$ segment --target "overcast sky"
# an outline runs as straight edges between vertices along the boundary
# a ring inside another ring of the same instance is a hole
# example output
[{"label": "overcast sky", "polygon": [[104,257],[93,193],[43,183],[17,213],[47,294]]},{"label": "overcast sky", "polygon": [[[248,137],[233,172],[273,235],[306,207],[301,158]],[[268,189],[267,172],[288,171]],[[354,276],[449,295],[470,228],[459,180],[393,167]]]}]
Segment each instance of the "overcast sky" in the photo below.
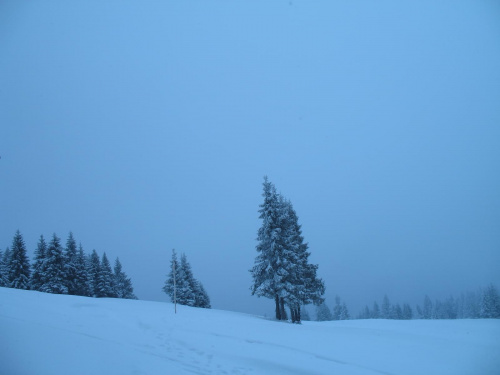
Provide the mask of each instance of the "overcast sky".
[{"label": "overcast sky", "polygon": [[49,239],[54,232],[65,241],[70,230],[88,253],[94,249],[114,260],[118,255],[140,299],[168,301],[161,289],[168,271],[171,249],[186,253],[196,277],[203,282],[216,308],[272,315],[273,301],[250,296],[250,269],[253,265],[264,174],[293,202],[312,256],[327,287],[327,303],[332,304],[337,293],[356,315],[363,306],[388,295],[392,302],[421,303],[425,294],[437,299],[500,280],[500,4],[495,1],[235,1],[57,1],[29,2],[1,0],[0,9],[0,248],[10,246],[16,229],[22,232],[31,258],[40,234]]}]

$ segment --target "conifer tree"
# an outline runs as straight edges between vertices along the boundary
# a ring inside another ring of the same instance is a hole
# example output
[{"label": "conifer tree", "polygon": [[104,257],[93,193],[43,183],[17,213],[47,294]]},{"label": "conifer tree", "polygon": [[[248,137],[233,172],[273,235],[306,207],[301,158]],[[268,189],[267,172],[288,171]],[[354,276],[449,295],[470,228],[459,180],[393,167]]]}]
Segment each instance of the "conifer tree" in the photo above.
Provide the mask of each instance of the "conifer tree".
[{"label": "conifer tree", "polygon": [[458,314],[458,304],[454,297],[450,296],[443,304],[443,314],[445,319],[456,319]]},{"label": "conifer tree", "polygon": [[481,318],[500,318],[500,297],[498,292],[496,288],[493,284],[489,284],[486,288],[483,293],[482,301],[481,306]]},{"label": "conifer tree", "polygon": [[393,319],[399,320],[403,319],[403,311],[399,303],[394,304],[396,305],[391,306],[391,313],[390,318]]},{"label": "conifer tree", "polygon": [[22,289],[30,289],[30,278],[31,274],[30,265],[24,241],[22,236],[19,230],[17,230],[13,240],[12,247],[9,259],[8,272],[9,270],[8,278],[9,286],[13,288]]},{"label": "conifer tree", "polygon": [[423,315],[423,319],[432,319],[433,311],[433,305],[428,295],[425,295],[423,306],[423,312],[422,310]]},{"label": "conifer tree", "polygon": [[316,313],[317,321],[329,321],[333,320],[333,317],[329,308],[325,302],[320,303],[316,308]]},{"label": "conifer tree", "polygon": [[254,267],[250,270],[253,280],[253,284],[251,288],[252,295],[274,299],[275,303],[276,320],[286,320],[285,304],[289,306],[292,322],[300,322],[300,305],[312,303],[319,304],[323,302],[322,296],[325,290],[323,281],[316,276],[317,266],[308,263],[309,252],[307,243],[304,243],[298,219],[291,203],[284,199],[282,195],[277,193],[274,185],[265,176],[263,186],[264,203],[260,205],[259,213],[262,224],[258,231],[258,243],[256,247],[258,254],[255,260]]},{"label": "conifer tree", "polygon": [[418,319],[423,319],[423,312],[420,306],[420,305],[417,304],[416,307],[416,312],[417,310],[416,317]]},{"label": "conifer tree", "polygon": [[97,297],[98,293],[98,288],[100,272],[101,266],[99,257],[95,249],[94,249],[88,258],[86,263],[87,267],[87,273],[88,273],[91,296]]},{"label": "conifer tree", "polygon": [[45,281],[39,290],[47,293],[60,294],[67,294],[68,290],[66,285],[65,262],[63,250],[60,244],[60,239],[54,234],[48,246],[46,256]]},{"label": "conifer tree", "polygon": [[[172,255],[171,266],[169,274],[164,286],[163,289],[170,297],[173,303],[174,302],[174,295],[178,304],[192,306],[194,305],[194,292],[191,286],[192,285],[188,279],[188,277],[185,272],[186,266],[182,264],[182,258],[184,258],[184,262],[186,262],[185,256],[181,256],[181,262],[177,261],[177,253],[173,249]],[[174,277],[175,279],[175,289],[174,286]],[[173,271],[175,268],[175,277]]]},{"label": "conifer tree", "polygon": [[259,217],[262,221],[262,225],[259,229],[257,239],[259,241],[256,249],[258,253],[253,267],[250,271],[253,279],[253,284],[251,288],[252,295],[274,299],[275,303],[276,320],[282,320],[282,311],[280,297],[283,287],[281,280],[284,275],[280,275],[281,262],[280,257],[282,253],[283,241],[281,234],[282,229],[281,214],[279,206],[279,199],[274,185],[270,182],[266,175],[263,185],[263,192],[264,202],[260,206]]},{"label": "conifer tree", "polygon": [[34,261],[33,268],[33,272],[31,276],[31,288],[34,290],[40,291],[42,287],[46,282],[46,263],[47,245],[43,236],[41,235],[37,245],[37,249],[35,251]]},{"label": "conifer tree", "polygon": [[340,301],[341,301],[339,296],[336,296],[335,299],[335,305],[333,311],[333,320],[339,320],[341,319],[342,307]]},{"label": "conifer tree", "polygon": [[481,313],[482,293],[470,291],[465,294],[463,311],[464,318],[473,319],[480,318]]},{"label": "conifer tree", "polygon": [[402,319],[409,320],[411,320],[413,317],[413,313],[411,308],[410,305],[406,304],[403,305],[402,314]]},{"label": "conifer tree", "polygon": [[379,319],[380,317],[380,309],[378,303],[375,301],[374,300],[373,308],[371,312],[371,318],[375,319]]},{"label": "conifer tree", "polygon": [[464,293],[461,293],[460,297],[456,299],[458,300],[456,301],[457,305],[457,319],[463,319],[464,317],[464,304],[465,298]]},{"label": "conifer tree", "polygon": [[172,255],[170,264],[169,273],[167,274],[167,278],[164,285],[162,289],[170,298],[172,303],[176,302],[176,293],[177,281],[180,275],[180,268],[175,249],[172,250]]},{"label": "conifer tree", "polygon": [[445,319],[446,317],[444,313],[443,305],[441,301],[438,299],[436,299],[434,303],[434,307],[432,317],[432,319]]},{"label": "conifer tree", "polygon": [[10,270],[10,266],[11,252],[9,247],[6,247],[6,249],[2,257],[3,265],[4,269],[5,287],[10,287],[9,276]]},{"label": "conifer tree", "polygon": [[194,300],[190,306],[205,308],[210,308],[210,300],[208,295],[205,289],[200,281],[196,279],[193,275],[192,268],[190,264],[187,260],[186,254],[182,254],[180,266],[183,271],[190,288],[193,293],[193,298]]},{"label": "conifer tree", "polygon": [[372,313],[367,305],[365,305],[364,309],[359,313],[358,318],[359,319],[371,319],[372,317]]},{"label": "conifer tree", "polygon": [[346,320],[350,319],[350,314],[349,314],[347,306],[345,302],[344,301],[341,307],[340,318],[340,320]]},{"label": "conifer tree", "polygon": [[84,252],[82,245],[80,243],[79,247],[74,264],[75,268],[75,295],[90,297],[93,295],[91,289],[91,283],[88,271],[87,263],[87,259]]},{"label": "conifer tree", "polygon": [[195,279],[193,275],[191,266],[187,259],[186,255],[182,252],[180,263],[181,273],[184,277],[185,283],[184,289],[181,292],[186,299],[186,305],[191,306],[196,306],[196,283]]},{"label": "conifer tree", "polygon": [[179,268],[176,275],[176,285],[177,303],[182,305],[193,306],[195,301],[194,296],[194,291],[192,288],[192,284],[188,278],[185,272],[186,268],[183,266],[182,261],[183,257],[181,254],[181,262],[179,262]]},{"label": "conifer tree", "polygon": [[0,249],[0,287],[7,287],[8,285],[8,271],[6,263],[4,260],[4,255]]},{"label": "conifer tree", "polygon": [[[176,251],[173,249],[169,273],[162,290],[169,296],[172,302],[176,301],[178,304],[196,307],[210,308],[210,300],[206,291],[201,282],[194,278],[191,266],[187,260],[186,254],[182,254],[180,262],[178,261]],[[174,286],[174,278],[175,280],[175,289]]]},{"label": "conifer tree", "polygon": [[79,287],[78,283],[79,281],[77,277],[77,264],[76,264],[78,260],[76,242],[73,236],[73,232],[70,232],[67,240],[64,254],[65,260],[65,284],[68,290],[68,294],[73,295],[77,295]]},{"label": "conifer tree", "polygon": [[116,297],[114,282],[113,277],[113,273],[108,259],[105,252],[104,252],[101,260],[96,291],[96,297],[101,298],[112,298]]},{"label": "conifer tree", "polygon": [[117,298],[130,299],[138,299],[134,294],[131,279],[127,277],[127,275],[123,272],[121,263],[118,258],[116,258],[114,268],[114,279],[115,293]]},{"label": "conifer tree", "polygon": [[282,262],[287,267],[282,267],[286,274],[284,280],[284,291],[282,291],[282,295],[290,308],[291,314],[292,322],[300,322],[300,306],[312,303],[319,305],[325,301],[322,297],[325,291],[325,287],[323,281],[317,277],[317,273],[318,265],[309,264],[308,260],[310,253],[308,250],[308,244],[304,242],[301,230],[301,226],[298,222],[298,217],[290,201],[280,200],[284,216],[283,223],[285,224],[282,231],[284,238],[283,258],[287,260]]},{"label": "conifer tree", "polygon": [[388,295],[384,295],[383,301],[381,307],[381,318],[384,319],[391,319],[391,305],[388,297],[386,296]]},{"label": "conifer tree", "polygon": [[211,308],[210,299],[202,283],[197,280],[195,280],[196,284],[195,289],[195,305],[196,307],[207,308]]}]

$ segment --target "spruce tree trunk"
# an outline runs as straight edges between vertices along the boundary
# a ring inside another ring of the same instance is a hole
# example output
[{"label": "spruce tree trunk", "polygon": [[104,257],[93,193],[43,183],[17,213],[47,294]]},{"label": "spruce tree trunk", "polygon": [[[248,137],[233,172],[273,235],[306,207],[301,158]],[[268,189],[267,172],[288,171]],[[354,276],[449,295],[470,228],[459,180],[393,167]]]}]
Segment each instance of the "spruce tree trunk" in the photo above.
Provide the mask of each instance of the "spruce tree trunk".
[{"label": "spruce tree trunk", "polygon": [[284,298],[280,298],[280,306],[281,320],[287,320],[287,314],[286,314]]},{"label": "spruce tree trunk", "polygon": [[300,305],[298,305],[297,308],[296,319],[297,323],[300,323],[301,321],[301,312]]},{"label": "spruce tree trunk", "polygon": [[295,323],[299,321],[299,319],[297,313],[297,309],[295,307],[291,307],[290,310],[292,318],[292,323]]},{"label": "spruce tree trunk", "polygon": [[276,312],[276,320],[281,320],[281,316],[280,301],[278,295],[275,296]]}]

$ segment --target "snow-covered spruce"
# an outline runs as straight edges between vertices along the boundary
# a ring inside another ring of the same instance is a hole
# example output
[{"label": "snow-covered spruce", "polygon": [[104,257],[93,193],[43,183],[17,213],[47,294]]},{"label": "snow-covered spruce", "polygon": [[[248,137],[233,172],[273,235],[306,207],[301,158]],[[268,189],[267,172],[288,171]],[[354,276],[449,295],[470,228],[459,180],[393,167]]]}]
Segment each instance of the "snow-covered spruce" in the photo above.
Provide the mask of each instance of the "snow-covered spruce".
[{"label": "snow-covered spruce", "polygon": [[44,277],[45,281],[39,290],[47,293],[60,294],[68,294],[68,289],[66,285],[65,264],[65,260],[62,247],[60,241],[55,232],[48,246],[45,261],[45,268]]},{"label": "snow-covered spruce", "polygon": [[173,249],[169,272],[167,278],[163,287],[163,291],[170,297],[171,301],[183,305],[205,308],[211,308],[210,300],[206,291],[201,282],[194,278],[191,266],[187,259],[186,255],[182,254],[179,263],[175,249]]},{"label": "snow-covered spruce", "polygon": [[20,289],[30,289],[30,281],[31,271],[24,240],[19,230],[17,230],[13,240],[12,246],[8,260],[8,264],[7,268],[8,272],[8,283],[10,287]]},{"label": "snow-covered spruce", "polygon": [[284,320],[288,318],[285,309],[286,304],[290,309],[290,317],[293,322],[300,322],[300,306],[311,303],[320,304],[323,300],[322,296],[325,290],[324,282],[316,276],[318,265],[308,264],[308,244],[304,242],[296,213],[290,201],[286,200],[282,195],[277,193],[274,185],[264,176],[263,189],[263,194],[264,201],[260,206],[259,212],[262,223],[257,236],[258,243],[256,247],[258,253],[251,271],[253,282],[251,289],[252,295],[269,298],[275,301],[276,320]]}]

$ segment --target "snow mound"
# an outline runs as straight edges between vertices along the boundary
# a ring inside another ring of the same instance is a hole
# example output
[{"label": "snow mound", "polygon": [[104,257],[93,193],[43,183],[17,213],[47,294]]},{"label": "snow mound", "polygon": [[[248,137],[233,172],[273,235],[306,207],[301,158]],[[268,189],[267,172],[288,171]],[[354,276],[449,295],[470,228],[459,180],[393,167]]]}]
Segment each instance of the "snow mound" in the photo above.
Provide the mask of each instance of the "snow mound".
[{"label": "snow mound", "polygon": [[11,375],[92,375],[216,374],[399,374],[454,374],[498,374],[500,370],[500,320],[470,320],[408,321],[362,320],[327,322],[304,322],[301,326],[268,320],[261,317],[232,312],[201,309],[179,306],[175,315],[172,303],[111,299],[97,299],[0,288],[0,374]]}]

